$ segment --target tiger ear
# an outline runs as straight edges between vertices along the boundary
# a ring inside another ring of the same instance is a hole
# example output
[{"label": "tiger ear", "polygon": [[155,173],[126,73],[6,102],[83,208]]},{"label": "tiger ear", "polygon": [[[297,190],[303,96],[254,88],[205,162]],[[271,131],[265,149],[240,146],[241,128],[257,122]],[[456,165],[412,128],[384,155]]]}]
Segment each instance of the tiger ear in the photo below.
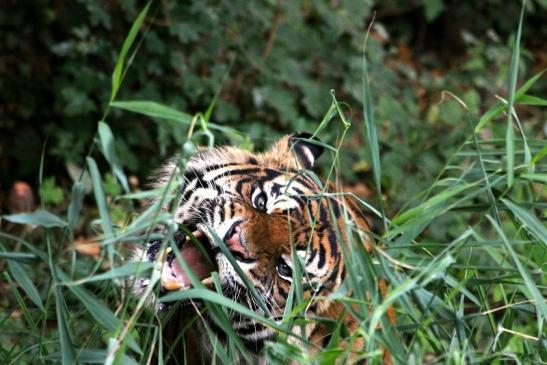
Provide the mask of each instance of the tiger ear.
[{"label": "tiger ear", "polygon": [[324,151],[324,147],[319,144],[321,142],[318,138],[307,132],[297,132],[288,136],[288,148],[291,154],[297,159],[300,166],[306,169],[310,169],[314,166],[316,159],[322,155]]}]

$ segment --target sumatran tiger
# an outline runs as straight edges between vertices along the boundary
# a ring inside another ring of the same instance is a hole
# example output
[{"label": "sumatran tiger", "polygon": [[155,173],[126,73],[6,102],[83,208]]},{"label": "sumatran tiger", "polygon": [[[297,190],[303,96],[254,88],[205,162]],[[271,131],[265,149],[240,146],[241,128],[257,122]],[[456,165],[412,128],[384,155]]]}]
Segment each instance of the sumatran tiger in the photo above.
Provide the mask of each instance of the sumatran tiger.
[{"label": "sumatran tiger", "polygon": [[[346,275],[343,250],[348,244],[347,232],[359,232],[366,247],[371,244],[365,233],[367,225],[358,205],[351,200],[327,192],[320,182],[304,171],[311,169],[324,149],[315,137],[307,133],[295,133],[281,139],[265,152],[256,154],[233,147],[204,148],[197,151],[182,170],[173,160],[164,166],[156,178],[158,186],[166,185],[172,174],[183,174],[183,184],[179,188],[179,197],[173,210],[175,222],[200,241],[206,250],[198,248],[182,229],[174,234],[173,240],[180,249],[180,254],[196,276],[206,284],[211,285],[210,273],[217,270],[223,294],[256,312],[265,314],[218,244],[221,239],[245,275],[261,297],[274,320],[282,319],[294,277],[295,253],[301,260],[303,299],[314,297],[325,298],[339,289]],[[323,299],[311,301],[305,312],[305,316],[331,319],[331,326],[319,321],[309,321],[303,326],[295,325],[295,331],[314,345],[315,351],[328,344],[334,322],[342,318],[348,333],[355,331],[359,324],[340,302]],[[191,285],[191,280],[173,253],[166,254],[159,248],[167,246],[165,241],[150,241],[143,249],[139,259],[162,262],[160,297],[168,292],[188,289]],[[257,321],[234,312],[229,314],[233,329],[251,353],[256,354],[253,362],[264,363],[265,359],[261,352],[265,342],[276,336],[276,331]],[[192,335],[186,337],[185,348],[189,363],[210,362],[211,340],[198,320]],[[227,335],[204,313],[203,317],[221,341]],[[142,293],[148,284],[148,279],[138,279],[135,285],[135,292]],[[178,324],[174,318],[170,320],[171,331],[184,328],[184,318]],[[190,308],[200,308],[194,304],[184,306],[180,317],[189,317]],[[351,344],[355,350],[363,349],[363,339],[358,339]],[[158,259],[160,253],[165,257]]]}]

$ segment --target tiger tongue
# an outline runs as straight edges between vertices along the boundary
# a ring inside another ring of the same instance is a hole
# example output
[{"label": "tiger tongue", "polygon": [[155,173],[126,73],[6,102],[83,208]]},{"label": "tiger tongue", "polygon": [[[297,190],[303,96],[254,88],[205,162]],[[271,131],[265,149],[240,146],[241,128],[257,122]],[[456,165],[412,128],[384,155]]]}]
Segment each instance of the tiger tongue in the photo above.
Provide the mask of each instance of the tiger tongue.
[{"label": "tiger tongue", "polygon": [[[173,259],[164,261],[162,268],[161,280],[162,288],[169,291],[187,288],[191,286],[191,281],[176,257]],[[185,244],[181,250],[181,255],[192,271],[200,280],[209,276],[211,271],[205,258],[197,247],[192,244]]]}]

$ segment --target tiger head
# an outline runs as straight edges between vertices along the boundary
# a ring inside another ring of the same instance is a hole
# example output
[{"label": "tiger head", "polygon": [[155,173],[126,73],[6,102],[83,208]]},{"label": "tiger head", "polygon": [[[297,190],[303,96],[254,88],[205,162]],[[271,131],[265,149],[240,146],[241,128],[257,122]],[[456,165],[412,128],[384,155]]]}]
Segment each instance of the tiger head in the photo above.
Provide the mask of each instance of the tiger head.
[{"label": "tiger head", "polygon": [[[199,150],[189,161],[184,171],[184,181],[175,211],[175,221],[200,240],[213,264],[208,266],[204,251],[196,247],[184,233],[174,234],[182,256],[196,275],[205,282],[212,271],[217,270],[224,295],[256,311],[263,312],[231,262],[235,262],[259,294],[273,318],[278,319],[282,317],[293,280],[297,277],[293,272],[298,264],[304,298],[319,296],[324,298],[339,288],[345,276],[342,246],[347,244],[347,233],[353,228],[346,226],[348,211],[346,201],[329,192],[313,175],[305,172],[313,167],[316,160],[323,152],[323,147],[308,133],[297,133],[282,138],[266,152],[255,154],[237,148],[227,147]],[[233,315],[232,322],[235,330],[252,349],[260,348],[264,341],[275,334],[272,330],[250,319],[243,319],[238,315]],[[183,290],[191,285],[189,277],[176,259],[168,257],[163,265],[162,280],[162,291]],[[311,302],[306,314],[336,318],[339,314],[338,303],[323,300]],[[151,243],[147,249],[147,258],[154,261],[161,241]],[[176,172],[175,164],[168,164],[158,181],[165,182],[170,174]],[[310,327],[306,335],[310,337],[326,335]],[[228,259],[226,249],[232,259]]]}]

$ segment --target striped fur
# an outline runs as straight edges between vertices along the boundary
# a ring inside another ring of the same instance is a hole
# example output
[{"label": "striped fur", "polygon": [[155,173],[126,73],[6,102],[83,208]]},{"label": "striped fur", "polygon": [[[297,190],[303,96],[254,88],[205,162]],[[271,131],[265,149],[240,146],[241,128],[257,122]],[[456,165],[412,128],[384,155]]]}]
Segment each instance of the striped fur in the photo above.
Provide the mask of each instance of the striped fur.
[{"label": "striped fur", "polygon": [[[293,279],[292,274],[295,264],[292,260],[291,246],[303,264],[303,286],[305,298],[320,296],[325,297],[339,289],[345,275],[341,245],[347,245],[346,233],[357,228],[366,229],[366,223],[353,201],[333,197],[310,176],[302,169],[311,169],[323,148],[308,139],[309,135],[300,133],[284,137],[266,152],[257,154],[231,147],[199,150],[186,166],[180,200],[177,204],[175,219],[177,223],[199,227],[206,234],[215,247],[215,236],[226,239],[237,226],[240,240],[229,247],[238,264],[260,294],[274,318],[281,318]],[[262,312],[243,282],[225,256],[216,248],[214,252],[224,294],[257,312]],[[232,312],[233,327],[250,350],[258,352],[266,341],[275,335],[274,331],[248,318]],[[306,315],[338,319],[344,311],[340,303],[324,300],[314,300],[307,310]],[[320,347],[328,344],[329,329],[319,324],[308,324],[303,335]],[[158,185],[165,184],[175,167],[174,163],[168,163],[157,178]],[[347,314],[346,325],[350,331],[357,327],[355,320]],[[346,221],[351,221],[354,227],[346,227]],[[354,344],[358,346],[363,344],[358,341]]]}]

